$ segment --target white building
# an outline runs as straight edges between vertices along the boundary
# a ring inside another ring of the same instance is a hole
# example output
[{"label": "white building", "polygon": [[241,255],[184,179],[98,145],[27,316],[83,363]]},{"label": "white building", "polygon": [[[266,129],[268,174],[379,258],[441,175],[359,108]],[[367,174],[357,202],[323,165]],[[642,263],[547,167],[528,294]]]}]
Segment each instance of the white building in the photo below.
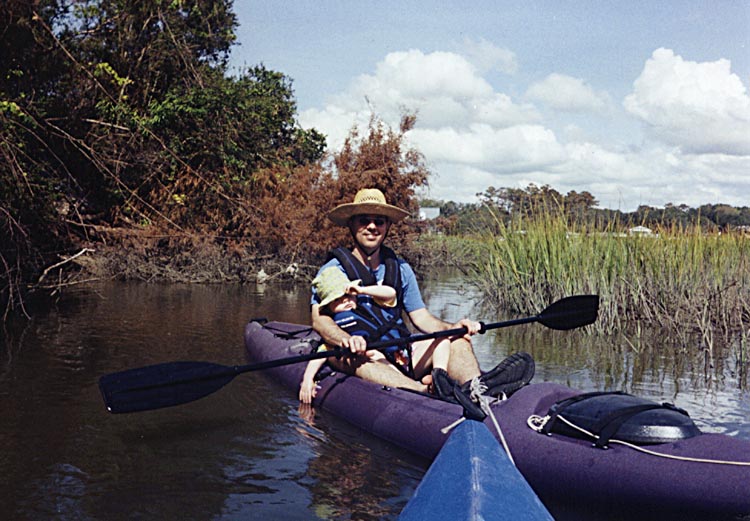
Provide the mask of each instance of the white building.
[{"label": "white building", "polygon": [[631,235],[653,235],[653,231],[649,228],[642,226],[635,226],[637,227],[630,228],[627,232]]},{"label": "white building", "polygon": [[424,208],[420,208],[418,215],[419,220],[431,220],[436,218],[440,216],[440,207],[426,207]]}]

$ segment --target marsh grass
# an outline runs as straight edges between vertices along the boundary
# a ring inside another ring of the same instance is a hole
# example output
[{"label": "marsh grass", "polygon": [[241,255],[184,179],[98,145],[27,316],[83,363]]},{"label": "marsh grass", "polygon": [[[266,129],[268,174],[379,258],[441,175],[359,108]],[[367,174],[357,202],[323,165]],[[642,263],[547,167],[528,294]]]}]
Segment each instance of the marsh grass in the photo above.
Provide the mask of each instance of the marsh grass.
[{"label": "marsh grass", "polygon": [[497,221],[497,233],[484,235],[479,256],[471,266],[471,278],[480,288],[488,303],[496,308],[525,314],[538,312],[557,299],[573,294],[598,294],[601,298],[599,318],[593,330],[606,334],[628,332],[632,349],[639,350],[638,340],[644,330],[658,330],[664,341],[684,349],[698,347],[704,351],[706,364],[713,364],[715,349],[734,345],[740,367],[745,367],[750,323],[750,237],[734,234],[706,234],[698,228],[667,228],[649,236],[633,236],[611,230],[603,232],[583,227],[571,227],[563,215],[548,214],[534,219],[519,219],[507,224]]},{"label": "marsh grass", "polygon": [[486,247],[485,238],[472,236],[456,236],[437,234],[424,234],[405,248],[403,247],[398,250],[419,272],[433,268],[442,267],[454,268],[465,274],[470,271],[466,268],[474,265],[476,260],[482,255]]}]

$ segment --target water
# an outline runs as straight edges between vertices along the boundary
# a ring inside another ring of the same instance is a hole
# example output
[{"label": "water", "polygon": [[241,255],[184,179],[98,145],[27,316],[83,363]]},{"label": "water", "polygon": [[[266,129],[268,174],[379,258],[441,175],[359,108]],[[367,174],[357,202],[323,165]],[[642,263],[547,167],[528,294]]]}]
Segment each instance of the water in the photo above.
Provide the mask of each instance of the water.
[{"label": "water", "polygon": [[[0,491],[0,511],[6,519],[100,520],[105,519],[395,519],[413,492],[429,464],[322,412],[301,415],[295,393],[279,386],[261,373],[247,373],[207,398],[175,408],[125,415],[111,415],[104,409],[96,382],[101,375],[129,368],[174,360],[200,360],[232,365],[244,362],[242,335],[245,323],[255,316],[294,322],[308,321],[308,298],[304,286],[198,286],[107,283],[67,292],[54,309],[5,334],[0,355],[0,475],[6,477]],[[702,429],[750,438],[750,398],[732,360],[707,374],[696,358],[653,348],[634,355],[632,348],[595,346],[577,333],[552,333],[538,325],[499,330],[477,338],[476,351],[482,367],[490,367],[521,344],[537,359],[537,381],[555,381],[587,390],[619,388],[655,399],[673,401],[690,410]],[[470,304],[477,299],[459,278],[437,278],[423,282],[423,293],[431,311],[451,321],[467,315],[493,322],[507,317],[484,316]]]}]

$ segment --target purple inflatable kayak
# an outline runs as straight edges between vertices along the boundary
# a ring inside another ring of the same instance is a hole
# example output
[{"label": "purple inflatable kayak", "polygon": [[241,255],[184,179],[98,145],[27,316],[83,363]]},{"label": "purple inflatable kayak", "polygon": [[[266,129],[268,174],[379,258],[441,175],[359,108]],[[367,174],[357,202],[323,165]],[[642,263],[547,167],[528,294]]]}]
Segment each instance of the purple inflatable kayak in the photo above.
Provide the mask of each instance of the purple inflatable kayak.
[{"label": "purple inflatable kayak", "polygon": [[[644,446],[651,454],[613,442],[607,450],[592,447],[592,442],[556,434],[548,435],[540,434],[528,425],[529,417],[544,416],[555,402],[581,393],[567,387],[551,383],[538,383],[525,386],[507,400],[493,404],[493,410],[518,468],[536,493],[557,518],[557,512],[549,505],[586,505],[586,510],[627,514],[631,517],[665,516],[699,519],[732,519],[750,515],[750,441],[719,434],[702,434],[675,442]],[[434,460],[448,436],[440,430],[451,424],[462,415],[461,407],[422,394],[379,386],[355,377],[334,373],[322,379],[314,404],[369,432],[421,456]],[[275,322],[263,324],[252,322],[245,327],[245,344],[248,358],[254,363],[310,353],[310,341],[318,338],[307,326]],[[297,392],[306,364],[293,364],[267,370],[277,381]],[[492,432],[497,432],[489,416],[484,422]]]}]

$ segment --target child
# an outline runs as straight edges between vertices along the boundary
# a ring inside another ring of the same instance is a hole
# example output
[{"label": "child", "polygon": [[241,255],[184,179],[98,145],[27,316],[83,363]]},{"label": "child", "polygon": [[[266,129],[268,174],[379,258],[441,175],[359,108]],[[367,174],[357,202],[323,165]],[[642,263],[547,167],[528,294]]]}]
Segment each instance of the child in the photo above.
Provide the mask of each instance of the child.
[{"label": "child", "polygon": [[[312,283],[321,300],[320,305],[334,320],[339,326],[351,335],[370,337],[374,331],[389,323],[383,314],[378,312],[378,308],[392,308],[396,306],[397,293],[394,288],[384,285],[361,286],[361,280],[349,281],[346,275],[337,266],[324,269]],[[411,363],[411,345],[386,348],[385,354],[379,351],[368,351],[367,356],[374,362],[385,363],[414,379],[414,370]],[[315,376],[325,362],[325,358],[309,361],[302,380],[299,395],[300,402],[309,404],[316,395]],[[450,339],[444,338],[420,342],[433,345],[433,368],[447,370],[450,353]],[[368,338],[369,341],[387,340],[407,336],[408,332],[405,328],[394,325],[377,338]],[[320,345],[319,350],[329,349],[324,345]]]}]

